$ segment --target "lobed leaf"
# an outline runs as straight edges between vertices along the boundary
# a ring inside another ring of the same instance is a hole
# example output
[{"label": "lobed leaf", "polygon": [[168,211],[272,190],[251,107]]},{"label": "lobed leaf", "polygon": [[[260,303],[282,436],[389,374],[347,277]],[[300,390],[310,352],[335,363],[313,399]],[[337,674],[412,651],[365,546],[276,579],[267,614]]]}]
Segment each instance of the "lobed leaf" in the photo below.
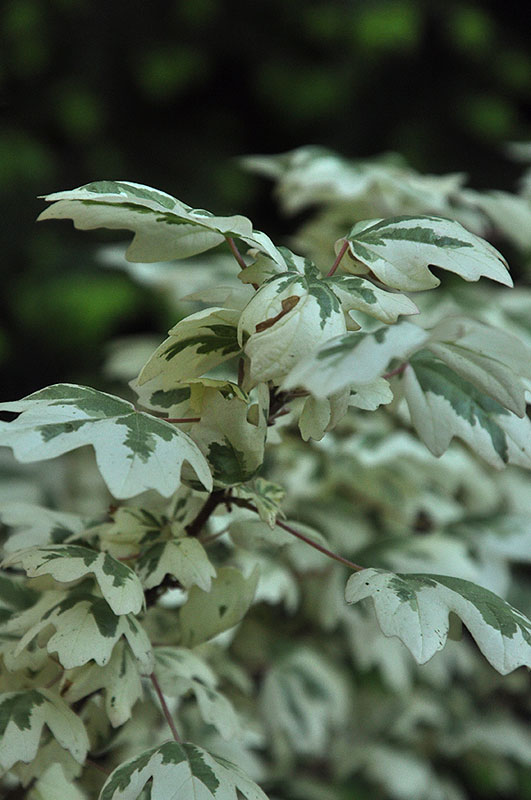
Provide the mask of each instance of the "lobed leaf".
[{"label": "lobed leaf", "polygon": [[268,524],[270,528],[274,528],[277,516],[286,517],[280,507],[285,496],[285,491],[282,487],[263,478],[259,477],[250,482],[236,487],[233,492],[234,496],[248,500],[254,504],[258,512],[260,519]]},{"label": "lobed leaf", "polygon": [[484,276],[508,286],[512,286],[507,263],[501,254],[489,243],[466,230],[460,223],[442,217],[423,215],[419,216],[401,216],[380,220],[367,220],[357,223],[346,237],[336,243],[336,253],[340,250],[344,240],[348,241],[348,254],[342,258],[341,265],[348,273],[371,272],[386,285],[405,291],[420,291],[436,287],[441,282],[429,270],[430,265],[439,267],[459,275],[467,281],[475,281]]},{"label": "lobed leaf", "polygon": [[57,219],[72,219],[75,227],[82,230],[105,228],[135,231],[135,235],[126,253],[126,259],[145,263],[185,258],[201,253],[222,243],[226,237],[253,237],[252,223],[244,216],[218,217],[201,209],[193,209],[170,195],[143,185],[124,181],[101,181],[87,184],[76,189],[50,194],[43,198],[53,204],[39,215],[38,220]]},{"label": "lobed leaf", "polygon": [[206,461],[194,443],[187,435],[170,424],[142,412],[137,412],[131,403],[94,389],[70,384],[57,384],[38,391],[19,401],[0,403],[0,409],[22,413],[12,422],[0,422],[0,445],[11,446],[18,461],[27,462],[49,459],[85,445],[92,445],[95,451],[98,467],[112,494],[118,498],[130,497],[149,489],[154,489],[164,496],[169,496],[179,487],[182,462],[188,461],[201,482],[209,491],[212,487],[212,479]]},{"label": "lobed leaf", "polygon": [[420,438],[434,455],[439,456],[446,450],[454,436],[463,439],[480,457],[498,469],[510,463],[531,469],[531,421],[526,417],[520,418],[455,372],[429,352],[421,351],[413,356],[405,370],[401,380],[412,423]]},{"label": "lobed leaf", "polygon": [[63,582],[76,581],[88,575],[94,575],[104,597],[115,614],[139,613],[144,603],[144,597],[142,585],[132,569],[106,553],[99,552],[73,544],[51,545],[43,547],[32,547],[15,553],[3,561],[3,566],[21,565],[29,577],[37,577],[43,575],[51,575],[56,581]]},{"label": "lobed leaf", "polygon": [[0,698],[0,767],[6,771],[19,761],[29,763],[36,757],[44,726],[48,728],[61,747],[66,748],[79,763],[84,762],[89,746],[88,738],[83,724],[79,718],[66,704],[62,699],[46,689],[33,689],[25,691],[4,693]]},{"label": "lobed leaf", "polygon": [[353,603],[368,597],[372,598],[380,627],[385,636],[397,636],[406,646],[420,665],[424,663],[445,646],[449,630],[449,615],[452,611],[460,618],[470,632],[484,656],[498,672],[505,675],[523,664],[531,668],[531,621],[520,612],[492,592],[469,581],[442,575],[420,574],[399,574],[371,568],[360,571],[349,578],[346,589],[346,602]]},{"label": "lobed leaf", "polygon": [[194,585],[205,591],[209,591],[211,584],[211,579],[216,575],[216,571],[208,558],[206,551],[198,540],[192,537],[183,536],[166,542],[158,542],[146,550],[137,561],[137,569],[144,588],[149,589],[159,585],[167,574],[172,575],[183,588],[189,588]]},{"label": "lobed leaf", "polygon": [[151,780],[150,793],[151,800],[237,800],[238,791],[247,800],[267,800],[266,794],[236,766],[222,758],[211,754],[193,743],[169,741],[155,747],[124,763],[113,771],[105,783],[99,796],[99,800],[138,800],[146,784]]}]

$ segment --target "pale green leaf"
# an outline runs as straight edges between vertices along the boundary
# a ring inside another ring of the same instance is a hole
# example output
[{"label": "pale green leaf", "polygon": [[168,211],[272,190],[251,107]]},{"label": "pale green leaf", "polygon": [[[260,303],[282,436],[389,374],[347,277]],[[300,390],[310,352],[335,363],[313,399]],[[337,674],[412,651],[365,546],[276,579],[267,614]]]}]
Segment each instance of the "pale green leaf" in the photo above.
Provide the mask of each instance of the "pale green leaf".
[{"label": "pale green leaf", "polygon": [[79,763],[84,763],[89,745],[87,735],[80,719],[66,704],[62,699],[46,689],[34,689],[26,691],[6,693],[0,697],[0,767],[6,771],[19,761],[29,763],[36,757],[44,725],[48,728],[61,747],[66,748]]},{"label": "pale green leaf", "polygon": [[102,666],[94,662],[90,662],[80,667],[64,671],[62,695],[67,703],[72,704],[100,690],[104,689],[105,699],[105,712],[112,726],[117,727],[123,725],[132,715],[133,706],[142,696],[142,686],[139,671],[139,666],[128,644],[122,639],[114,647],[110,661]]},{"label": "pale green leaf", "polygon": [[131,497],[148,489],[155,489],[164,496],[170,496],[179,486],[182,462],[188,461],[205,487],[211,491],[212,483],[210,472],[203,456],[188,436],[168,423],[136,410],[131,403],[94,389],[68,384],[58,384],[34,393],[19,401],[0,403],[0,409],[22,413],[11,423],[0,422],[0,444],[12,447],[16,458],[23,462],[49,459],[85,445],[93,445],[98,467],[112,494],[119,498]]},{"label": "pale green leaf", "polygon": [[381,405],[389,404],[393,399],[393,393],[388,381],[381,376],[368,383],[352,385],[349,400],[349,406],[355,407],[365,410],[375,410]]},{"label": "pale green leaf", "polygon": [[43,575],[51,575],[56,581],[63,582],[76,581],[88,575],[94,575],[103,596],[115,614],[139,613],[144,603],[143,587],[133,570],[110,555],[72,544],[35,547],[16,552],[3,562],[4,566],[20,565],[29,577],[37,577]]},{"label": "pale green leaf", "polygon": [[224,739],[231,739],[240,734],[239,720],[231,703],[217,688],[217,679],[210,667],[195,653],[183,647],[157,647],[155,653],[155,671],[163,693],[173,697],[182,697],[191,691],[195,696],[201,716],[206,723],[213,725]]},{"label": "pale green leaf", "polygon": [[485,657],[498,672],[505,675],[523,664],[531,668],[531,621],[495,594],[469,581],[442,575],[418,574],[399,574],[371,568],[356,573],[349,578],[346,589],[347,603],[355,603],[367,597],[372,598],[380,627],[385,635],[399,637],[419,664],[423,664],[445,645],[449,629],[449,615],[451,611],[459,617],[470,632]]},{"label": "pale green leaf", "polygon": [[[138,380],[139,387],[158,377],[159,381],[153,388],[150,398],[151,405],[157,408],[169,408],[186,400],[179,385],[203,374],[238,354],[241,349],[237,339],[237,325],[240,314],[238,310],[221,308],[208,308],[184,318],[169,331],[169,337],[158,348],[141,370]],[[168,395],[154,395],[164,391]],[[171,400],[171,404],[161,405]]]},{"label": "pale green leaf", "polygon": [[284,379],[283,388],[290,389],[301,387],[306,389],[317,398],[324,398],[351,386],[357,389],[359,385],[370,384],[383,375],[391,360],[397,358],[404,360],[413,352],[421,347],[428,337],[425,331],[419,327],[408,322],[401,322],[372,332],[350,332],[327,341],[316,350],[300,360],[291,370]]},{"label": "pale green leaf", "polygon": [[161,745],[153,748],[122,764],[109,776],[99,795],[99,800],[138,800],[145,785],[151,780],[150,795],[151,800],[237,800],[237,791],[247,800],[268,800],[263,791],[237,767],[224,759],[213,755],[194,744],[187,742],[168,741]]},{"label": "pale green leaf", "polygon": [[211,584],[211,579],[215,576],[216,572],[207,555],[206,551],[198,540],[192,537],[183,536],[166,542],[159,542],[144,551],[138,560],[136,568],[145,588],[149,589],[159,585],[167,574],[173,576],[184,589],[196,585],[205,591],[209,591]]},{"label": "pale green leaf", "polygon": [[462,439],[480,456],[492,466],[500,468],[509,463],[531,468],[531,422],[527,417],[519,418],[458,374],[428,352],[422,351],[412,357],[401,379],[412,422],[420,438],[434,455],[439,456],[446,450],[454,436]]},{"label": "pale green leaf", "polygon": [[58,192],[45,196],[45,200],[54,204],[40,214],[38,220],[57,219],[72,219],[76,228],[86,230],[104,227],[114,229],[134,231],[135,236],[126,253],[128,261],[148,262],[166,261],[188,257],[205,251],[222,243],[226,237],[252,236],[252,223],[243,216],[217,217],[201,209],[194,209],[165,193],[142,185],[123,181],[99,181],[68,191]]},{"label": "pale green leaf", "polygon": [[369,270],[386,285],[405,291],[419,291],[436,287],[441,282],[429,271],[429,264],[457,274],[468,281],[475,281],[484,276],[508,286],[513,286],[505,259],[492,245],[468,231],[458,222],[441,217],[424,215],[426,216],[403,216],[380,220],[367,220],[357,223],[345,239],[335,243],[337,253],[345,240],[349,243],[348,254],[341,259],[341,266],[348,272],[358,273],[360,263],[362,272]]},{"label": "pale green leaf", "polygon": [[522,250],[527,251],[531,249],[531,203],[528,198],[502,191],[495,191],[479,192],[472,190],[466,190],[462,193],[464,199],[482,210],[489,218],[495,227],[500,231],[514,244]]},{"label": "pale green leaf", "polygon": [[77,590],[71,590],[69,594],[52,592],[42,598],[42,603],[12,618],[7,624],[7,631],[26,631],[14,649],[15,656],[27,648],[31,649],[34,639],[42,630],[55,629],[46,641],[46,648],[49,653],[56,653],[63,667],[68,670],[93,660],[102,667],[109,662],[115,645],[123,635],[139,663],[142,673],[149,673],[152,662],[151,646],[147,635],[132,614],[116,616],[103,598]]},{"label": "pale green leaf", "polygon": [[259,575],[256,570],[247,578],[238,570],[232,567],[223,567],[218,570],[209,592],[204,591],[195,586],[191,588],[186,602],[180,610],[181,643],[187,647],[193,647],[232,627],[241,621],[252,603]]},{"label": "pale green leaf", "polygon": [[80,533],[89,521],[76,514],[57,511],[37,504],[18,501],[7,501],[0,504],[0,518],[4,524],[15,529],[10,535],[4,546],[6,553],[27,547],[52,543],[60,543],[69,537]]},{"label": "pale green leaf", "polygon": [[86,800],[87,796],[82,790],[65,775],[60,764],[53,763],[36,782],[27,795],[27,800]]}]

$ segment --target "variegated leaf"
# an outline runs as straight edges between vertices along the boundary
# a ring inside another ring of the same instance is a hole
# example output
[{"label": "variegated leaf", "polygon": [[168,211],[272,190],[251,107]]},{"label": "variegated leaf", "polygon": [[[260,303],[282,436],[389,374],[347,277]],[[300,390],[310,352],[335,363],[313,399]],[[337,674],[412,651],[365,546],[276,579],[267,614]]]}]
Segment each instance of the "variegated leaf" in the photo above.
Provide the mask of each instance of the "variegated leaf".
[{"label": "variegated leaf", "polygon": [[346,589],[347,603],[355,603],[367,597],[372,598],[380,627],[386,636],[398,636],[411,652],[418,663],[423,664],[445,645],[449,630],[449,614],[452,612],[459,617],[468,629],[485,657],[498,672],[505,675],[523,664],[531,668],[531,621],[495,594],[469,581],[443,575],[399,574],[371,568],[360,571],[349,578]]},{"label": "variegated leaf", "polygon": [[0,444],[12,447],[17,460],[28,462],[52,458],[85,445],[93,445],[99,469],[111,492],[117,498],[131,497],[148,489],[154,489],[164,496],[170,496],[179,485],[182,462],[188,460],[199,479],[209,491],[212,487],[212,478],[205,460],[195,444],[187,435],[170,424],[134,409],[132,404],[114,396],[85,387],[68,384],[57,384],[34,393],[19,401],[0,403],[0,409],[22,413],[10,423],[0,422]]},{"label": "variegated leaf", "polygon": [[340,250],[344,241],[348,241],[348,253],[341,259],[341,266],[347,271],[355,274],[371,272],[386,285],[405,291],[419,291],[436,287],[441,282],[429,271],[429,264],[457,274],[468,281],[475,281],[484,276],[508,286],[513,286],[505,259],[492,245],[468,231],[458,222],[441,217],[424,215],[426,216],[404,216],[387,219],[367,220],[357,223],[346,237],[336,243],[336,253]]},{"label": "variegated leaf", "polygon": [[310,438],[317,440],[323,439],[324,433],[333,429],[343,418],[347,412],[350,404],[350,389],[347,387],[325,398],[315,397],[311,395],[306,399],[299,420],[299,427],[302,438],[306,441]]},{"label": "variegated leaf", "polygon": [[285,491],[282,487],[263,478],[259,477],[248,483],[236,487],[233,491],[234,496],[248,500],[254,504],[262,521],[266,522],[271,528],[275,528],[275,523],[277,516],[286,517],[280,507],[285,496]]},{"label": "variegated leaf", "polygon": [[122,764],[111,773],[100,793],[99,800],[139,800],[147,783],[151,781],[150,792],[150,800],[236,800],[239,792],[247,800],[267,800],[266,796],[259,787],[244,774],[239,768],[222,758],[211,754],[194,744],[187,742],[168,741]]},{"label": "variegated leaf", "polygon": [[208,308],[187,317],[181,321],[169,331],[169,337],[161,344],[142,369],[138,378],[139,387],[157,377],[160,383],[152,390],[151,405],[157,408],[169,407],[160,404],[170,401],[172,406],[180,403],[187,399],[179,384],[200,376],[239,353],[241,348],[237,338],[237,325],[240,314],[238,310],[221,308]]},{"label": "variegated leaf", "polygon": [[152,660],[151,646],[146,633],[132,614],[116,616],[103,598],[75,589],[67,593],[49,592],[50,600],[44,594],[40,608],[32,607],[11,618],[5,628],[10,632],[24,633],[13,650],[14,657],[31,646],[38,634],[50,627],[55,630],[46,641],[46,648],[49,653],[56,653],[60,662],[65,669],[71,669],[93,660],[100,666],[107,664],[111,658],[114,646],[123,636],[128,643],[144,674],[151,672]]},{"label": "variegated leaf", "polygon": [[368,315],[388,324],[396,322],[399,316],[406,315],[418,314],[419,310],[413,301],[405,295],[384,290],[376,286],[368,280],[358,276],[337,274],[324,279],[340,301],[343,309],[347,313],[354,311],[361,311]]},{"label": "variegated leaf", "polygon": [[44,726],[48,728],[61,747],[66,748],[79,763],[84,763],[89,745],[88,739],[82,722],[60,697],[45,689],[34,689],[26,691],[14,692],[3,694],[0,698],[0,767],[6,771],[19,761],[29,763],[36,757]]},{"label": "variegated leaf", "polygon": [[526,417],[520,418],[455,372],[430,353],[424,350],[412,357],[401,378],[405,397],[409,408],[412,423],[420,438],[434,455],[439,456],[446,450],[454,436],[462,439],[480,456],[494,467],[500,468],[510,463],[531,469],[531,421]]},{"label": "variegated leaf", "polygon": [[208,592],[211,585],[211,580],[217,572],[209,560],[205,550],[198,540],[192,537],[183,536],[169,541],[156,543],[145,551],[137,561],[137,569],[143,585],[147,589],[158,586],[167,574],[172,575],[184,589],[195,585]]},{"label": "variegated leaf", "polygon": [[346,332],[345,318],[338,298],[326,283],[319,276],[315,268],[308,262],[306,274],[293,271],[283,273],[266,282],[257,292],[242,312],[238,325],[238,338],[250,363],[250,377],[251,385],[270,380],[279,382],[300,359],[330,338]]},{"label": "variegated leaf", "polygon": [[526,406],[526,386],[521,378],[531,381],[531,348],[511,334],[503,330],[469,319],[457,317],[451,317],[444,320],[432,330],[427,347],[440,359],[463,378],[471,382],[477,388],[520,417],[524,417]]},{"label": "variegated leaf", "polygon": [[314,352],[299,361],[286,376],[283,383],[283,388],[290,389],[297,387],[305,388],[317,398],[327,397],[347,387],[372,383],[384,373],[391,360],[395,358],[405,359],[413,352],[421,347],[428,338],[427,333],[419,327],[404,321],[388,327],[384,327],[372,332],[350,332],[327,341]]},{"label": "variegated leaf", "polygon": [[29,577],[37,577],[43,575],[51,575],[57,582],[67,582],[76,581],[88,575],[94,575],[103,596],[115,614],[139,613],[144,603],[144,596],[142,586],[137,576],[129,567],[107,554],[76,545],[64,544],[41,547],[32,547],[15,553],[3,561],[3,566],[20,565]]},{"label": "variegated leaf", "polygon": [[56,511],[36,504],[17,501],[8,501],[0,504],[0,518],[4,524],[15,529],[10,535],[4,546],[6,553],[27,547],[51,543],[60,544],[66,539],[82,532],[89,521],[76,514]]},{"label": "variegated leaf", "polygon": [[246,613],[253,600],[259,576],[257,569],[247,578],[238,570],[232,567],[221,567],[217,572],[209,592],[204,591],[195,586],[191,588],[186,602],[180,610],[181,643],[186,647],[194,647],[239,623]]},{"label": "variegated leaf", "polygon": [[189,257],[215,247],[224,241],[226,237],[252,237],[252,223],[244,216],[217,217],[201,209],[193,209],[170,195],[143,185],[122,181],[101,181],[88,184],[73,190],[58,192],[45,196],[45,200],[54,204],[40,214],[38,220],[57,219],[72,219],[75,227],[84,230],[102,228],[134,230],[135,236],[126,253],[128,261],[148,262],[165,261]]},{"label": "variegated leaf", "polygon": [[132,717],[132,710],[137,700],[142,697],[142,686],[139,671],[139,666],[129,646],[124,640],[120,640],[114,648],[110,661],[103,666],[90,662],[80,667],[64,671],[62,695],[67,703],[72,704],[94,693],[103,689],[105,694],[105,712],[112,726],[119,727]]},{"label": "variegated leaf", "polygon": [[157,647],[155,653],[155,672],[163,693],[173,697],[180,697],[191,691],[196,698],[201,716],[206,723],[213,725],[224,739],[232,739],[240,734],[240,724],[236,713],[231,703],[222,693],[217,690],[217,678],[209,666],[195,653],[185,648],[179,647]]}]

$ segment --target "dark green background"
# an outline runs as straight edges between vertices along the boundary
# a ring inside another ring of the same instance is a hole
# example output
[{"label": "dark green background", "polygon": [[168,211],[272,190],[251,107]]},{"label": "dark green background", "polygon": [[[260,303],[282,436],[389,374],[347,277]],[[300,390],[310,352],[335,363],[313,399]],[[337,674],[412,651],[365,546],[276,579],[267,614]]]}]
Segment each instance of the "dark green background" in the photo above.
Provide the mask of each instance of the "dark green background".
[{"label": "dark green background", "polygon": [[159,187],[190,203],[220,214],[243,213],[279,240],[295,223],[279,217],[266,183],[241,171],[233,157],[250,153],[273,153],[312,143],[328,146],[354,158],[391,150],[401,152],[415,168],[431,172],[468,171],[473,186],[514,189],[520,168],[505,156],[504,142],[530,138],[531,65],[525,4],[449,1],[444,3],[415,0],[341,0],[183,1],[8,0],[2,5],[0,171],[3,289],[0,328],[1,392],[9,400],[59,379],[94,383],[106,339],[133,331],[162,330],[173,322],[160,300],[130,282],[123,274],[100,269],[95,263],[95,244],[124,237],[102,233],[75,233],[68,223],[33,224],[42,204],[35,196],[100,179],[126,179]]}]

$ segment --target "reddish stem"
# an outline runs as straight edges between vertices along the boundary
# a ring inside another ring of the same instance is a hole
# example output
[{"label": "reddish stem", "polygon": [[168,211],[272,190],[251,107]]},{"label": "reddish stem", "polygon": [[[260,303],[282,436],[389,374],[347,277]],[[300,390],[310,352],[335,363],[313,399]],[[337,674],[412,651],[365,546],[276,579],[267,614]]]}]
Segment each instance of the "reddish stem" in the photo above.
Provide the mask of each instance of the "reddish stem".
[{"label": "reddish stem", "polygon": [[241,269],[245,269],[247,266],[232,237],[227,236],[226,240],[235,258]]},{"label": "reddish stem", "polygon": [[194,417],[192,418],[163,418],[163,422],[164,421],[172,423],[181,423],[198,422],[202,419],[199,417]]},{"label": "reddish stem", "polygon": [[400,374],[405,370],[408,365],[408,362],[404,362],[397,367],[382,376],[384,379],[388,379],[392,377]]},{"label": "reddish stem", "polygon": [[348,240],[345,240],[331,268],[326,277],[329,277],[333,275],[337,269],[344,255],[348,248],[349,244]]},{"label": "reddish stem", "polygon": [[174,738],[178,742],[182,742],[176,728],[175,724],[172,718],[167,705],[158,681],[154,672],[149,676],[151,680],[160,702],[165,717]]}]

